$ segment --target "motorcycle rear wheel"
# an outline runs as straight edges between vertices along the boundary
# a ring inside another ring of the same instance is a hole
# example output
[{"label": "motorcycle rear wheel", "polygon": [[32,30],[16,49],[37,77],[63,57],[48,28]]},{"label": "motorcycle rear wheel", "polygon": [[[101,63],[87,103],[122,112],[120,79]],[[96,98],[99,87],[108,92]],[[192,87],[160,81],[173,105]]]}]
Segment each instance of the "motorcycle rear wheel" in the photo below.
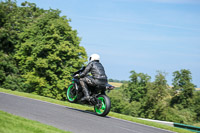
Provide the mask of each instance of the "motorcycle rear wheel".
[{"label": "motorcycle rear wheel", "polygon": [[100,101],[101,101],[101,106],[100,107],[96,105],[94,107],[95,113],[99,116],[106,116],[110,111],[111,105],[110,98],[108,96],[104,95],[100,95],[96,98]]}]

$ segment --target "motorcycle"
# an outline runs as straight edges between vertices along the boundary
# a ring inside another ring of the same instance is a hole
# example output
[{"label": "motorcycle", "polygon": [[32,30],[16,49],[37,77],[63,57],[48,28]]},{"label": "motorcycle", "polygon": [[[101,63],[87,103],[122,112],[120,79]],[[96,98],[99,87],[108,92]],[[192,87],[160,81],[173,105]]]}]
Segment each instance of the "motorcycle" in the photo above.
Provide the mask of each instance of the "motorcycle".
[{"label": "motorcycle", "polygon": [[[88,88],[90,96],[91,97],[89,102],[87,103],[94,106],[94,110],[96,114],[96,115],[101,116],[106,116],[109,112],[111,107],[111,103],[110,98],[106,95],[106,91],[110,92],[110,91],[114,89],[115,87],[109,84],[105,85],[107,86],[103,86],[89,87],[88,85]],[[79,71],[75,72],[72,76],[73,77],[72,82],[69,86],[66,93],[67,93],[67,98],[70,103],[77,103],[84,95],[82,91],[82,88],[80,84],[79,77],[75,75],[82,73],[81,72],[86,68],[84,67],[82,67]]]}]

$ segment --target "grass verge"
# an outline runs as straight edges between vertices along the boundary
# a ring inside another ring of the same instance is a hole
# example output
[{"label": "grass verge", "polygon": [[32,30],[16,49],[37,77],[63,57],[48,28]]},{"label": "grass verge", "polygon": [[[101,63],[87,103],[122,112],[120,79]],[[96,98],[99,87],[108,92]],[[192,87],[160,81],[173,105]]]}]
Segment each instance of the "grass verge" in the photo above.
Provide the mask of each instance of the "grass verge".
[{"label": "grass verge", "polygon": [[30,120],[17,116],[1,111],[0,112],[0,132],[3,133],[71,133],[56,128],[48,125],[46,125],[36,121]]},{"label": "grass verge", "polygon": [[[66,101],[61,101],[45,97],[44,97],[37,95],[34,94],[21,92],[8,90],[6,89],[0,88],[0,92],[3,92],[20,96],[31,98],[44,101],[53,103],[70,107],[83,110],[89,111],[93,111],[93,107],[86,106],[78,104],[73,103],[73,104]],[[135,117],[125,115],[112,112],[110,112],[108,116],[109,116],[117,118],[134,122],[151,126],[155,127],[172,131],[180,133],[193,133],[193,132],[186,130],[174,127],[172,127],[165,125],[154,122],[151,122],[135,118]]]}]

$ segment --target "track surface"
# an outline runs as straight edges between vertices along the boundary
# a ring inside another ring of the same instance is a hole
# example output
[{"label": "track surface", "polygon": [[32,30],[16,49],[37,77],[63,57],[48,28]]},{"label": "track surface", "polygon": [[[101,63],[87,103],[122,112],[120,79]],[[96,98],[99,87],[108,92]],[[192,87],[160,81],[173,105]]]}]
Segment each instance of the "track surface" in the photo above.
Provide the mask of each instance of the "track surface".
[{"label": "track surface", "polygon": [[113,118],[109,117],[101,117],[97,116],[93,113],[85,111],[75,109],[64,106],[59,105],[41,101],[23,97],[13,95],[0,92],[0,110],[16,115],[26,118],[38,121],[42,123],[46,124],[65,130],[70,131],[74,133],[171,133],[171,131],[164,130],[131,122]]}]

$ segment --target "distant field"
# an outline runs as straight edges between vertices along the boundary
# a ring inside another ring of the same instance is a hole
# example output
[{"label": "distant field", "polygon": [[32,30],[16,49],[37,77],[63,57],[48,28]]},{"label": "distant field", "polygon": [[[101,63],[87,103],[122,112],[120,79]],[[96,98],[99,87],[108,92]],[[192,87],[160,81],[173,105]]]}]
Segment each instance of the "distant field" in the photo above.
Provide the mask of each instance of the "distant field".
[{"label": "distant field", "polygon": [[[124,83],[111,82],[108,83],[116,87],[117,88],[118,88]],[[200,88],[196,88],[195,90],[200,91]]]},{"label": "distant field", "polygon": [[121,83],[114,82],[110,82],[108,83],[116,87],[117,88],[121,86],[123,84]]}]

